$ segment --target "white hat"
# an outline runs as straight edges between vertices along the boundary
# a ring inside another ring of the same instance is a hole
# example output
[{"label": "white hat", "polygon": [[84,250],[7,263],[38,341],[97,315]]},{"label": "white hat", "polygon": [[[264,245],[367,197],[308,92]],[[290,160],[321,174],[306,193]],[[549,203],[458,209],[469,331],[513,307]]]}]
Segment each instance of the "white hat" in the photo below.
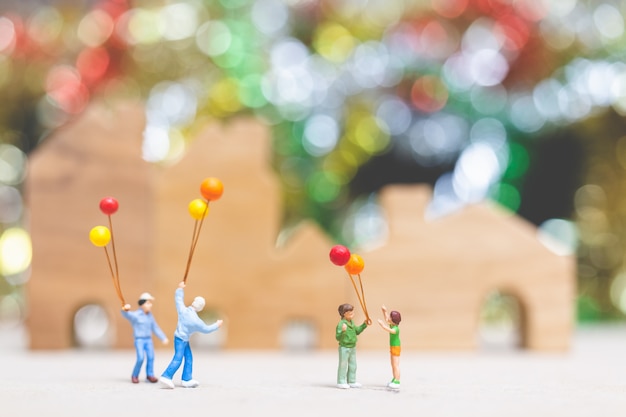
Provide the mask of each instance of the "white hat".
[{"label": "white hat", "polygon": [[150,293],[146,292],[145,292],[141,294],[139,300],[153,300],[155,299]]},{"label": "white hat", "polygon": [[205,304],[205,299],[202,297],[197,295],[191,305],[195,310],[199,312],[200,311],[204,308]]}]

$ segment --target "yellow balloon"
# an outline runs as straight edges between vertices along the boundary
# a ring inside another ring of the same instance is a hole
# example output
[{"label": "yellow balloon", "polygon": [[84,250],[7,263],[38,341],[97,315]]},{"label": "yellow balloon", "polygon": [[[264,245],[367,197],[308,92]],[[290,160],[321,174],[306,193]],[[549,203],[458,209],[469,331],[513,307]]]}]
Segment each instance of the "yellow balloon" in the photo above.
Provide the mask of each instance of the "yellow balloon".
[{"label": "yellow balloon", "polygon": [[95,246],[102,247],[106,246],[109,242],[111,238],[110,232],[108,228],[104,226],[97,226],[92,228],[90,232],[89,237],[91,241]]},{"label": "yellow balloon", "polygon": [[209,210],[208,204],[204,200],[200,199],[195,199],[190,202],[188,207],[190,215],[196,220],[200,220],[201,219],[208,214]]}]

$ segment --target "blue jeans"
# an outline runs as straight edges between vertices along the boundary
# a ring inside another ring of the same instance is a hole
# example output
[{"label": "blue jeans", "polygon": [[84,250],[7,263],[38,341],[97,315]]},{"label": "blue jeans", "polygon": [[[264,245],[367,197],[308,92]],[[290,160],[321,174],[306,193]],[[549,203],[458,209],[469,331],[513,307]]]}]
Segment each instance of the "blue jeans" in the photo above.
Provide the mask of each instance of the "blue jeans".
[{"label": "blue jeans", "polygon": [[135,344],[136,352],[137,356],[135,365],[132,374],[133,377],[138,377],[144,360],[144,353],[147,358],[146,369],[146,376],[153,376],[154,374],[153,368],[154,360],[154,348],[152,338],[148,337],[144,338],[141,338],[135,338]]},{"label": "blue jeans", "polygon": [[171,379],[180,366],[184,357],[184,364],[182,376],[182,381],[188,381],[192,379],[192,375],[193,359],[191,349],[188,341],[184,341],[176,336],[174,339],[174,344],[175,352],[172,360],[165,371],[163,372],[162,376]]}]

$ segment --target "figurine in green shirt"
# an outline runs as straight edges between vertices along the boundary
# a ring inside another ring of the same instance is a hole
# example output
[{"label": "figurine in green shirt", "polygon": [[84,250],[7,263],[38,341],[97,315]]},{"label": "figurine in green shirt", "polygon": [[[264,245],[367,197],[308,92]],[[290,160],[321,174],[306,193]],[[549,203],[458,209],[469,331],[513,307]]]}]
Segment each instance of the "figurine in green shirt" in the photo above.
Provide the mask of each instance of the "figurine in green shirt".
[{"label": "figurine in green shirt", "polygon": [[393,379],[387,386],[393,389],[400,389],[400,373],[399,364],[401,349],[399,325],[401,321],[401,314],[397,311],[392,311],[388,314],[386,308],[383,304],[382,311],[386,321],[379,319],[378,322],[382,329],[388,332],[390,336],[390,349],[391,363]]},{"label": "figurine in green shirt", "polygon": [[337,387],[344,389],[361,387],[360,383],[356,382],[356,371],[357,367],[356,360],[356,350],[357,336],[369,325],[365,320],[360,326],[356,326],[353,321],[354,315],[354,307],[350,304],[343,304],[338,307],[338,311],[341,317],[336,329],[336,339],[339,344],[339,360],[337,378]]}]

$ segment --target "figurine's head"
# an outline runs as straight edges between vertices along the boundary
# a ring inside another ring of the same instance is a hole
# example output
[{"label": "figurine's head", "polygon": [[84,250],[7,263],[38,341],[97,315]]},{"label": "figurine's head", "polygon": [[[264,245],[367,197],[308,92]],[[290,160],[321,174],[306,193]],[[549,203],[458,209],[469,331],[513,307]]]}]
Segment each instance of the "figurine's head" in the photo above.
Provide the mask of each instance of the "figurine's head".
[{"label": "figurine's head", "polygon": [[353,318],[354,314],[354,307],[350,304],[345,303],[347,304],[343,304],[338,307],[338,311],[341,317],[350,320]]},{"label": "figurine's head", "polygon": [[396,311],[391,311],[389,315],[390,319],[391,322],[396,325],[399,325],[401,321],[401,316],[400,312]]},{"label": "figurine's head", "polygon": [[138,304],[145,313],[146,313],[150,312],[154,298],[151,294],[145,292],[140,295],[139,301],[138,299]]},{"label": "figurine's head", "polygon": [[196,296],[198,297],[195,297],[193,303],[192,301],[191,307],[198,312],[203,310],[203,309],[205,305],[205,299],[202,297],[201,296]]}]

